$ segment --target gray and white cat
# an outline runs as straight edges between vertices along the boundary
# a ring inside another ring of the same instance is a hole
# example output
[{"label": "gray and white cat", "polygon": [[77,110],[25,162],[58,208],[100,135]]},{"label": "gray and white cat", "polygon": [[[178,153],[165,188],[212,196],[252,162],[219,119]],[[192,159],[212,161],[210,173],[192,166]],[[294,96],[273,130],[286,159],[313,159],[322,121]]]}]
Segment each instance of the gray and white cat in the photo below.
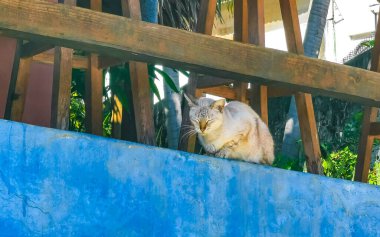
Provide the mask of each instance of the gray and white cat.
[{"label": "gray and white cat", "polygon": [[198,99],[192,98],[191,100],[186,94],[185,96],[190,106],[190,118],[195,131],[198,135],[199,140],[206,152],[217,157],[239,159],[252,162],[271,165],[274,160],[274,146],[273,139],[267,126],[253,110],[247,105],[237,101],[233,101],[226,104],[224,99],[218,100],[213,100],[209,98],[202,97]]}]

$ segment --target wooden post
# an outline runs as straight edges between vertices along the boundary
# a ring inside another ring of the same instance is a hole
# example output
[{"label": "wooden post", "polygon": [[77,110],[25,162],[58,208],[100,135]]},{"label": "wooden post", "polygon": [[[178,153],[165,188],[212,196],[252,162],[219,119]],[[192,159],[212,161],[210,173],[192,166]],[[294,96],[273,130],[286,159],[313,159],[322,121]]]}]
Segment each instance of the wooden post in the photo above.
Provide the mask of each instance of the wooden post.
[{"label": "wooden post", "polygon": [[[66,48],[60,47],[55,47],[54,54],[54,66],[53,77],[52,92],[51,115],[50,126],[53,128],[68,130],[69,128],[70,105],[71,93],[72,69],[73,49]],[[65,0],[64,3],[72,6],[76,6],[76,0]]]},{"label": "wooden post", "polygon": [[[249,0],[247,8],[248,8],[248,39],[250,44],[251,43],[265,48],[265,29],[264,6],[264,0]],[[250,93],[250,100],[252,108],[258,113],[264,122],[268,125],[268,90],[267,86],[252,83],[252,89]]]},{"label": "wooden post", "polygon": [[[247,0],[234,0],[234,41],[242,42],[245,43],[249,43],[249,39],[248,16],[248,5]],[[248,83],[244,82],[236,82],[235,80],[234,84],[234,88],[236,92],[237,101],[238,100],[242,102],[247,103],[247,95]]]},{"label": "wooden post", "polygon": [[[313,104],[311,95],[304,93],[296,93],[295,96],[299,121],[300,125],[301,135],[305,153],[308,172],[316,174],[322,174],[321,157],[318,134],[316,126]],[[304,50],[303,51],[302,39],[299,22],[296,0],[280,0],[280,4],[287,42],[288,51],[299,54],[303,54]],[[290,67],[288,70],[292,70]]]},{"label": "wooden post", "polygon": [[370,136],[371,130],[371,123],[376,122],[378,112],[378,108],[370,107],[365,107],[363,117],[361,135],[360,134],[358,153],[357,163],[356,163],[354,180],[365,183],[368,182],[368,176],[370,168],[372,150],[373,146],[374,136]]},{"label": "wooden post", "polygon": [[[216,6],[216,0],[201,0],[200,7],[196,29],[196,32],[201,33],[208,35],[212,35],[212,30],[215,16]],[[189,116],[190,107],[186,103],[182,115],[182,121],[179,142],[178,149],[183,151],[194,152],[196,137],[195,135],[189,137],[185,136],[188,131],[186,128],[191,125],[191,122]],[[197,80],[198,76],[194,73],[191,73],[189,79],[186,91],[189,95],[196,96]]]},{"label": "wooden post", "polygon": [[[353,180],[363,182],[368,182],[368,176],[370,167],[372,150],[374,138],[375,135],[380,135],[380,131],[379,131],[377,126],[370,126],[376,124],[377,116],[379,109],[374,107],[365,107],[364,112],[362,124],[362,129],[359,142],[358,157],[355,169],[355,176]],[[380,24],[377,24],[375,39],[375,44],[372,50],[371,71],[380,72],[379,60],[380,54]]]},{"label": "wooden post", "polygon": [[93,134],[103,136],[103,105],[102,101],[103,89],[103,75],[102,70],[97,67],[99,62],[97,54],[90,54],[89,58],[87,74],[85,85],[85,98],[86,120],[86,131]]},{"label": "wooden post", "polygon": [[51,116],[51,127],[65,130],[69,129],[70,104],[71,94],[72,68],[72,64],[73,50],[68,48],[57,47],[55,48],[54,61],[53,84],[52,93]]},{"label": "wooden post", "polygon": [[[99,60],[97,54],[90,54],[88,60],[88,67],[86,79],[85,84],[85,98],[86,120],[86,131],[93,134],[103,136],[103,105],[102,101],[103,91],[103,74],[102,69],[99,69]],[[102,11],[102,0],[90,0],[90,9],[97,11]]]},{"label": "wooden post", "polygon": [[[137,134],[137,141],[144,144],[151,145],[155,145],[155,130],[153,116],[153,107],[151,98],[151,94],[148,77],[149,78],[147,63],[130,61],[129,63],[131,86],[132,89],[133,103],[136,130]],[[128,17],[135,20],[141,20],[140,0],[121,0],[122,6],[123,16]]]}]

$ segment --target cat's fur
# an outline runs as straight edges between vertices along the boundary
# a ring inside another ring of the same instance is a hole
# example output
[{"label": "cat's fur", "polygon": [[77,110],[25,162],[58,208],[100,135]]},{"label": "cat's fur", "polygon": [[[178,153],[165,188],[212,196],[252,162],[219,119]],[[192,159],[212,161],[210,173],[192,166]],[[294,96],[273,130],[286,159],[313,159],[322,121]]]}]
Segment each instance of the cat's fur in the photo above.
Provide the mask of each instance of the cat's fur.
[{"label": "cat's fur", "polygon": [[274,146],[273,139],[267,126],[253,110],[246,104],[236,101],[229,102],[226,106],[224,99],[215,101],[209,98],[202,97],[196,100],[185,96],[190,106],[190,118],[201,144],[208,153],[218,157],[239,159],[252,162],[271,165],[274,160]]}]

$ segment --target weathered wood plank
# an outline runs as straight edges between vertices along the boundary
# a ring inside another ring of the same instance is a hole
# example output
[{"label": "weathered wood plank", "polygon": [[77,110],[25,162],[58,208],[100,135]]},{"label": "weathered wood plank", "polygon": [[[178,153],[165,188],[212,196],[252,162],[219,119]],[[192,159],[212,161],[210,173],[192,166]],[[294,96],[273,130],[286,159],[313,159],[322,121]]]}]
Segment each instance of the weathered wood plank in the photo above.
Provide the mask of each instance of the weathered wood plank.
[{"label": "weathered wood plank", "polygon": [[[316,174],[323,174],[321,163],[321,154],[317,129],[316,124],[312,100],[312,96],[310,94],[300,93],[296,93],[295,98],[297,109],[302,141],[306,158],[306,164],[308,172]],[[288,51],[299,54],[303,54],[304,53],[297,8],[296,0],[280,0],[280,4],[284,25],[287,42]]]},{"label": "weathered wood plank", "polygon": [[[208,35],[212,35],[213,22],[214,22],[216,7],[216,0],[201,0],[196,29],[196,32]],[[179,139],[178,149],[183,151],[194,152],[196,141],[196,135],[186,136],[188,131],[188,127],[192,125],[189,117],[189,113],[190,109],[189,105],[186,103],[182,112],[182,117],[181,128],[180,132]],[[195,73],[196,71],[192,73],[191,72],[186,90],[186,93],[193,96],[196,96],[197,83],[200,77]]]},{"label": "weathered wood plank", "polygon": [[[363,182],[368,182],[368,177],[370,166],[372,150],[374,138],[375,137],[371,135],[379,135],[379,123],[376,122],[379,109],[372,107],[365,107],[363,117],[362,125],[362,129],[359,142],[358,153],[358,157],[355,169],[355,176],[353,180]],[[380,24],[377,24],[376,32],[375,37],[375,44],[372,50],[371,65],[371,71],[380,72]]]},{"label": "weathered wood plank", "polygon": [[[137,135],[137,141],[144,144],[151,145],[155,145],[155,130],[153,116],[153,107],[151,98],[152,94],[150,90],[149,81],[148,67],[146,63],[130,61],[129,64],[131,84],[133,100],[133,104],[135,119],[135,123]],[[124,16],[136,20],[141,20],[140,0],[122,0],[122,10]]]},{"label": "weathered wood plank", "polygon": [[55,47],[53,79],[52,94],[51,113],[51,117],[50,126],[53,128],[68,130],[69,128],[70,104],[71,92],[72,70],[72,64],[73,50],[71,49],[59,47]]},{"label": "weathered wood plank", "polygon": [[[58,4],[50,4],[44,1],[0,0],[0,30],[11,36],[42,41],[68,47],[81,49],[122,58],[130,56],[137,60],[160,63],[166,66],[194,71],[220,77],[257,82],[275,82],[283,86],[290,86],[300,91],[316,93],[362,103],[367,105],[380,106],[380,95],[377,90],[380,85],[380,75],[377,73],[284,52],[233,42],[226,40],[148,23],[126,19],[108,14],[94,12],[84,9]],[[22,18],[18,17],[22,13]]]}]

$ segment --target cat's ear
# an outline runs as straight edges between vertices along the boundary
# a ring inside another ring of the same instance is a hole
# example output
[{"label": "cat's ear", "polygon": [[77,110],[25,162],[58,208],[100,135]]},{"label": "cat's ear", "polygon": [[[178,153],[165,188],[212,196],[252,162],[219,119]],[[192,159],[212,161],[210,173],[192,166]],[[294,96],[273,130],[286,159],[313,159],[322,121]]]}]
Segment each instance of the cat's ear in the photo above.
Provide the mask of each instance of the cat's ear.
[{"label": "cat's ear", "polygon": [[221,112],[223,112],[223,111],[225,104],[225,99],[221,99],[219,100],[218,100],[212,103],[211,106],[212,109],[217,109]]},{"label": "cat's ear", "polygon": [[183,94],[189,106],[192,107],[197,105],[197,101],[196,98],[195,98],[192,96],[188,94],[185,93]]}]

